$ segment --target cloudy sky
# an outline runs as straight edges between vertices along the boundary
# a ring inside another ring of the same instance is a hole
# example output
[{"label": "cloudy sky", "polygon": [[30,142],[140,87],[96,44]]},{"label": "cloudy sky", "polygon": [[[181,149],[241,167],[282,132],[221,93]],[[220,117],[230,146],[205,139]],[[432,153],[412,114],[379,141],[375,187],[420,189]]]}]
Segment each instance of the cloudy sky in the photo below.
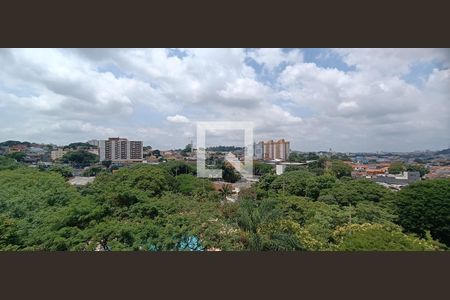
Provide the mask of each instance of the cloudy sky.
[{"label": "cloudy sky", "polygon": [[[322,150],[351,151],[403,151],[446,148],[450,146],[450,49],[0,49],[0,141],[11,139],[60,144],[119,136],[143,141],[147,145],[163,149],[182,147],[195,137],[195,121],[254,121],[256,140],[285,138],[291,141],[291,149],[306,151]],[[242,144],[243,132],[207,132],[208,144]]]}]

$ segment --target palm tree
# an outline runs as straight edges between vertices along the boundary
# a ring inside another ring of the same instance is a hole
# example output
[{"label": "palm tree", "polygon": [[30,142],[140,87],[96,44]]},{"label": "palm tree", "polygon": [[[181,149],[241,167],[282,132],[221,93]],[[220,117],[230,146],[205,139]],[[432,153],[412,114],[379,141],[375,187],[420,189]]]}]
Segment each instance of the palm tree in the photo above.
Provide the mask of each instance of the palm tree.
[{"label": "palm tree", "polygon": [[232,186],[229,184],[224,184],[219,191],[221,196],[222,196],[223,199],[226,199],[228,195],[229,197],[233,192]]},{"label": "palm tree", "polygon": [[[240,207],[238,211],[237,219],[239,227],[249,234],[249,246],[250,250],[257,251],[263,250],[264,245],[263,236],[258,232],[258,228],[263,225],[276,221],[281,217],[281,211],[276,206],[277,201],[272,199],[265,199],[259,204],[250,199],[244,199],[241,203]],[[282,239],[286,239],[286,237],[282,236],[272,243],[281,243]]]}]

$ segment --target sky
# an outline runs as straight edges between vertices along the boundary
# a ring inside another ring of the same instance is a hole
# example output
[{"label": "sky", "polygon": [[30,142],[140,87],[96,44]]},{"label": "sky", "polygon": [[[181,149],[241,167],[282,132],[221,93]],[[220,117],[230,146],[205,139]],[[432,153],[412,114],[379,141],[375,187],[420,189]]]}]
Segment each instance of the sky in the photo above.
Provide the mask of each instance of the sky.
[{"label": "sky", "polygon": [[[182,148],[192,140],[196,141],[196,121],[238,121],[253,122],[255,140],[283,139],[290,140],[292,150],[307,151],[333,150],[342,152],[438,150],[450,147],[450,49],[282,49],[274,48],[252,49],[0,49],[0,141],[11,140],[62,144],[119,136],[134,140],[143,140],[145,145],[161,149]],[[207,145],[243,145],[244,131],[208,131],[206,135]]]}]

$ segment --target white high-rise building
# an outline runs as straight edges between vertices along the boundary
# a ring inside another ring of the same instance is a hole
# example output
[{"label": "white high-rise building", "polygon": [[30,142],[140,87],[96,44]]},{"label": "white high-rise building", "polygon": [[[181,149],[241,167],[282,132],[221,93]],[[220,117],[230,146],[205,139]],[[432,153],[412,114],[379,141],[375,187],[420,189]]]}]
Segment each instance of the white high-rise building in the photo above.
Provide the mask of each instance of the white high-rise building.
[{"label": "white high-rise building", "polygon": [[125,138],[118,138],[110,138],[107,140],[99,140],[99,149],[100,161],[104,161],[109,160],[113,162],[139,162],[143,160],[143,141],[129,141]]},{"label": "white high-rise building", "polygon": [[264,158],[264,142],[260,142],[258,143],[254,143],[254,158],[258,160],[263,160]]}]

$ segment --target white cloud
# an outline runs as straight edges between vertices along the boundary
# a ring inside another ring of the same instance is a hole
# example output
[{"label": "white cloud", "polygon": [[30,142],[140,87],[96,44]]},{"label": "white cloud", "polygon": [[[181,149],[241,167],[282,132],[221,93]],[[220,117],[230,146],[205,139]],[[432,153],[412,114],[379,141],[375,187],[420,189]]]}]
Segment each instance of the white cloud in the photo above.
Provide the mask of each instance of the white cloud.
[{"label": "white cloud", "polygon": [[450,67],[450,51],[447,49],[433,49],[429,48],[417,49],[390,49],[380,48],[364,49],[360,48],[356,49],[333,49],[333,51],[341,55],[345,63],[351,66],[356,66],[357,69],[372,74],[372,76],[380,76],[400,74],[404,74],[410,71],[411,67],[415,64],[422,62],[440,61],[443,62],[446,67]]},{"label": "white cloud", "polygon": [[[342,150],[391,150],[448,146],[450,131],[450,72],[450,53],[448,49],[333,49],[327,60],[339,58],[352,68],[348,70],[322,66],[319,58],[314,62],[305,62],[306,50],[256,49],[184,49],[177,51],[183,55],[174,55],[174,49],[0,49],[0,140],[13,139],[61,143],[113,136],[124,136],[141,139],[155,147],[183,147],[195,134],[195,122],[208,120],[251,121],[255,123],[256,139],[283,138],[291,139],[293,148],[303,150],[333,149]],[[402,79],[419,63],[436,64],[433,72],[421,74],[422,85],[415,85]],[[219,142],[225,144],[238,137],[226,133]],[[263,68],[254,67],[252,59]]]},{"label": "white cloud", "polygon": [[184,116],[180,115],[176,114],[178,115],[173,116],[169,116],[166,118],[169,122],[176,123],[188,123],[190,122],[188,118]]},{"label": "white cloud", "polygon": [[227,103],[234,104],[240,106],[246,106],[250,105],[254,106],[265,100],[271,96],[271,92],[270,88],[260,83],[253,79],[247,78],[239,78],[234,81],[226,83],[226,87],[218,92],[219,96],[226,100]]},{"label": "white cloud", "polygon": [[339,104],[337,109],[341,111],[350,110],[352,110],[358,108],[358,104],[354,101],[351,101],[347,102],[343,102]]},{"label": "white cloud", "polygon": [[263,65],[270,71],[274,70],[277,67],[283,62],[290,63],[298,63],[303,62],[303,53],[299,50],[293,50],[286,52],[279,48],[263,48],[254,50],[249,53],[249,57],[253,59],[259,64]]}]

